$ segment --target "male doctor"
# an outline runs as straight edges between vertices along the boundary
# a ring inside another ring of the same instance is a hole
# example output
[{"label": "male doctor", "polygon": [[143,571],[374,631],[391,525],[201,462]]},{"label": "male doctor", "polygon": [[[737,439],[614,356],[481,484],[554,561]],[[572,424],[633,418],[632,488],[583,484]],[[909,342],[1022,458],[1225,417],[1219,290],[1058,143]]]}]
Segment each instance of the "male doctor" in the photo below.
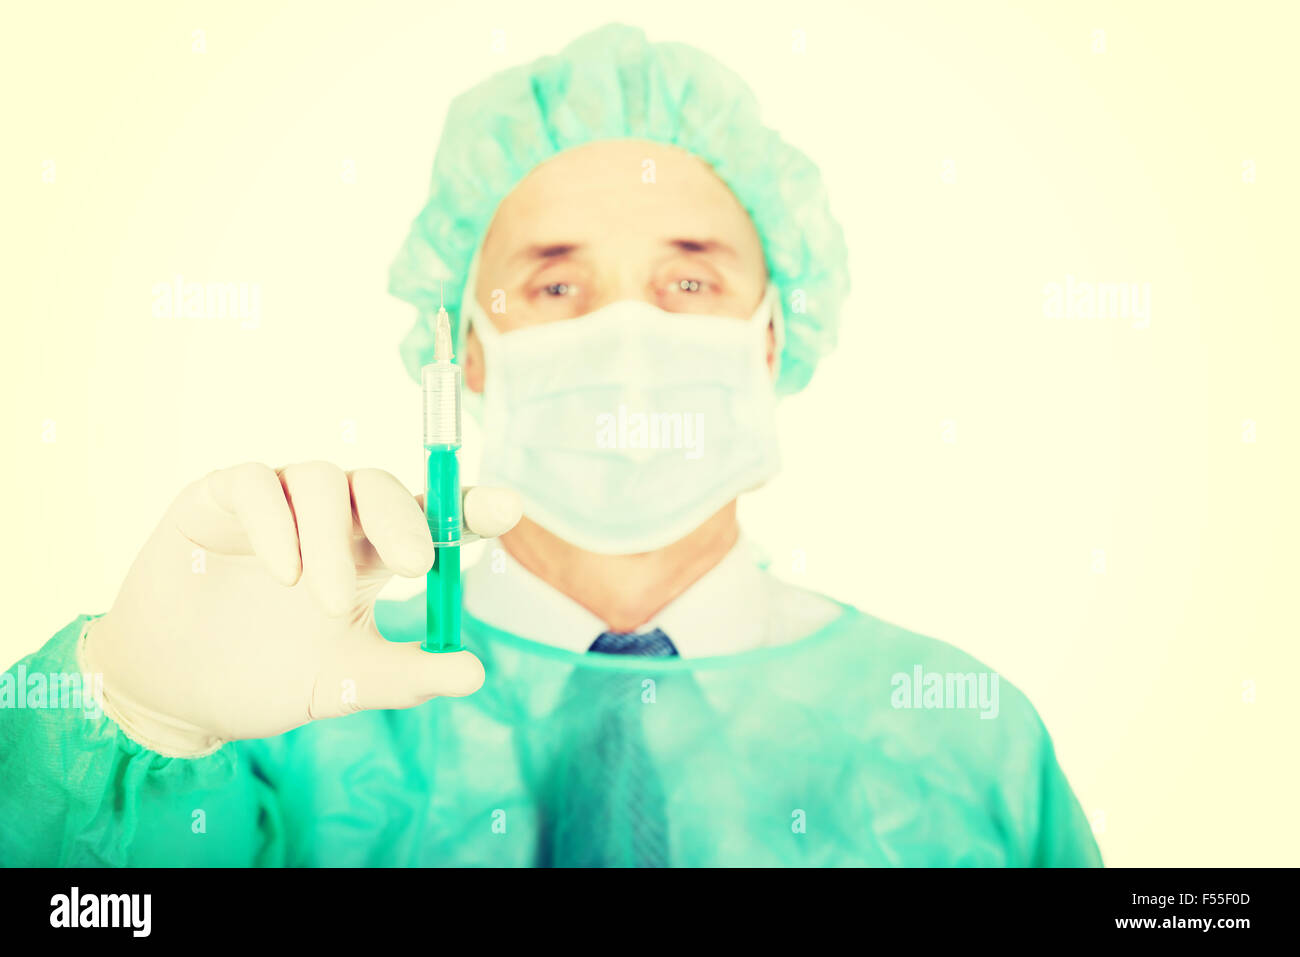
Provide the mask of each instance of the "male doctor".
[{"label": "male doctor", "polygon": [[[678,866],[749,865],[1096,866],[1100,855],[1035,710],[1015,688],[957,649],[773,578],[737,525],[736,499],[778,471],[774,403],[807,384],[818,358],[831,348],[847,283],[843,240],[813,163],[760,123],[752,94],[733,73],[697,50],[614,24],[577,39],[558,55],[504,71],[455,99],[445,122],[429,196],[392,268],[390,291],[417,306],[417,323],[401,347],[410,374],[432,358],[434,317],[445,287],[471,410],[483,423],[482,485],[464,496],[465,525],[504,547],[466,573],[463,653],[422,652],[423,602],[375,602],[391,575],[423,576],[435,557],[420,502],[389,473],[316,463],[222,467],[182,491],[144,546],[107,614],[80,617],[22,663],[29,672],[102,672],[105,713],[0,708],[0,861],[6,864]],[[190,572],[195,547],[209,553],[206,575]]]}]

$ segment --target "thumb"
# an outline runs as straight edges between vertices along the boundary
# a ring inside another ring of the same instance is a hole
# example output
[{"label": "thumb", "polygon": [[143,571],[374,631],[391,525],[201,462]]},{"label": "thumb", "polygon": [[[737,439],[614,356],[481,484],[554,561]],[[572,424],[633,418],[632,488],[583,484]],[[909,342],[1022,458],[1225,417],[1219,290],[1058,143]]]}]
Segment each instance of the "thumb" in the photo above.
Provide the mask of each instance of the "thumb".
[{"label": "thumb", "polygon": [[313,688],[309,713],[313,720],[344,715],[363,710],[411,708],[435,697],[462,697],[472,694],[482,686],[485,675],[481,661],[470,652],[432,653],[424,651],[418,642],[390,642],[371,628],[368,633],[348,639],[339,646],[339,653],[323,665]]}]

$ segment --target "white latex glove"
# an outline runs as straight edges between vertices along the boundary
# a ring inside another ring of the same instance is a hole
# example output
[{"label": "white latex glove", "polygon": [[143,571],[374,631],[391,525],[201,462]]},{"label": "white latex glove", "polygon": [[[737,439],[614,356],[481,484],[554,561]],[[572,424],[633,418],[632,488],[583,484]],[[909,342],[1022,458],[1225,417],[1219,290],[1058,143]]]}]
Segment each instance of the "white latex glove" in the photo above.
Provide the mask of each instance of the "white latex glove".
[{"label": "white latex glove", "polygon": [[[367,469],[349,473],[319,461],[275,470],[261,464],[245,464],[211,473],[183,490],[138,555],[111,610],[88,627],[80,650],[83,669],[103,675],[104,709],[134,740],[165,755],[190,757],[209,753],[228,740],[274,736],[310,721],[375,708],[409,708],[435,697],[472,695],[484,681],[483,665],[469,652],[434,654],[421,650],[418,642],[392,644],[380,635],[374,623],[375,597],[393,574],[416,578],[428,572],[435,555],[421,501],[388,472]],[[481,487],[465,491],[463,512],[467,529],[485,538],[503,534],[520,519],[520,499],[512,490]]]}]

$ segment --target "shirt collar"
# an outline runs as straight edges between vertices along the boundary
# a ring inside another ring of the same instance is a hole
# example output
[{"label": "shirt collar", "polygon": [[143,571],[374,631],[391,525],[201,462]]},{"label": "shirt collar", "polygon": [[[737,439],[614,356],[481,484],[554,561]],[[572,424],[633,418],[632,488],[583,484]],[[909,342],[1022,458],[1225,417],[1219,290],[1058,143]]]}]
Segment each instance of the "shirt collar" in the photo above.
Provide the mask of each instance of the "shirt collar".
[{"label": "shirt collar", "polygon": [[[743,535],[718,563],[648,621],[634,630],[640,634],[659,628],[667,635],[683,658],[696,658],[743,652],[764,644],[766,575],[761,566],[762,556],[756,546]],[[580,653],[586,652],[599,635],[610,629],[605,622],[565,594],[531,573],[498,546],[491,546],[466,573],[463,596],[465,610],[472,617],[517,636]]]}]

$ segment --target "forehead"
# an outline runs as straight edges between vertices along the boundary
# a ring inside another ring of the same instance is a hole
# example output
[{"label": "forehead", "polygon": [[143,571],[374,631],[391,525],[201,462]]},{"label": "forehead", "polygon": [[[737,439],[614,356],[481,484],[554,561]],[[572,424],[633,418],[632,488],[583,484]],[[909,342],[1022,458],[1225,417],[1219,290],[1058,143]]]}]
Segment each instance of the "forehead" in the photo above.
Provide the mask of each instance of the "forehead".
[{"label": "forehead", "polygon": [[761,245],[749,216],[728,188],[705,161],[677,147],[640,140],[617,140],[592,143],[562,152],[533,169],[500,204],[483,244],[484,260],[507,256],[519,247],[542,242],[616,242],[619,238],[657,240],[664,236],[697,233],[724,239],[746,254],[761,257]]}]

